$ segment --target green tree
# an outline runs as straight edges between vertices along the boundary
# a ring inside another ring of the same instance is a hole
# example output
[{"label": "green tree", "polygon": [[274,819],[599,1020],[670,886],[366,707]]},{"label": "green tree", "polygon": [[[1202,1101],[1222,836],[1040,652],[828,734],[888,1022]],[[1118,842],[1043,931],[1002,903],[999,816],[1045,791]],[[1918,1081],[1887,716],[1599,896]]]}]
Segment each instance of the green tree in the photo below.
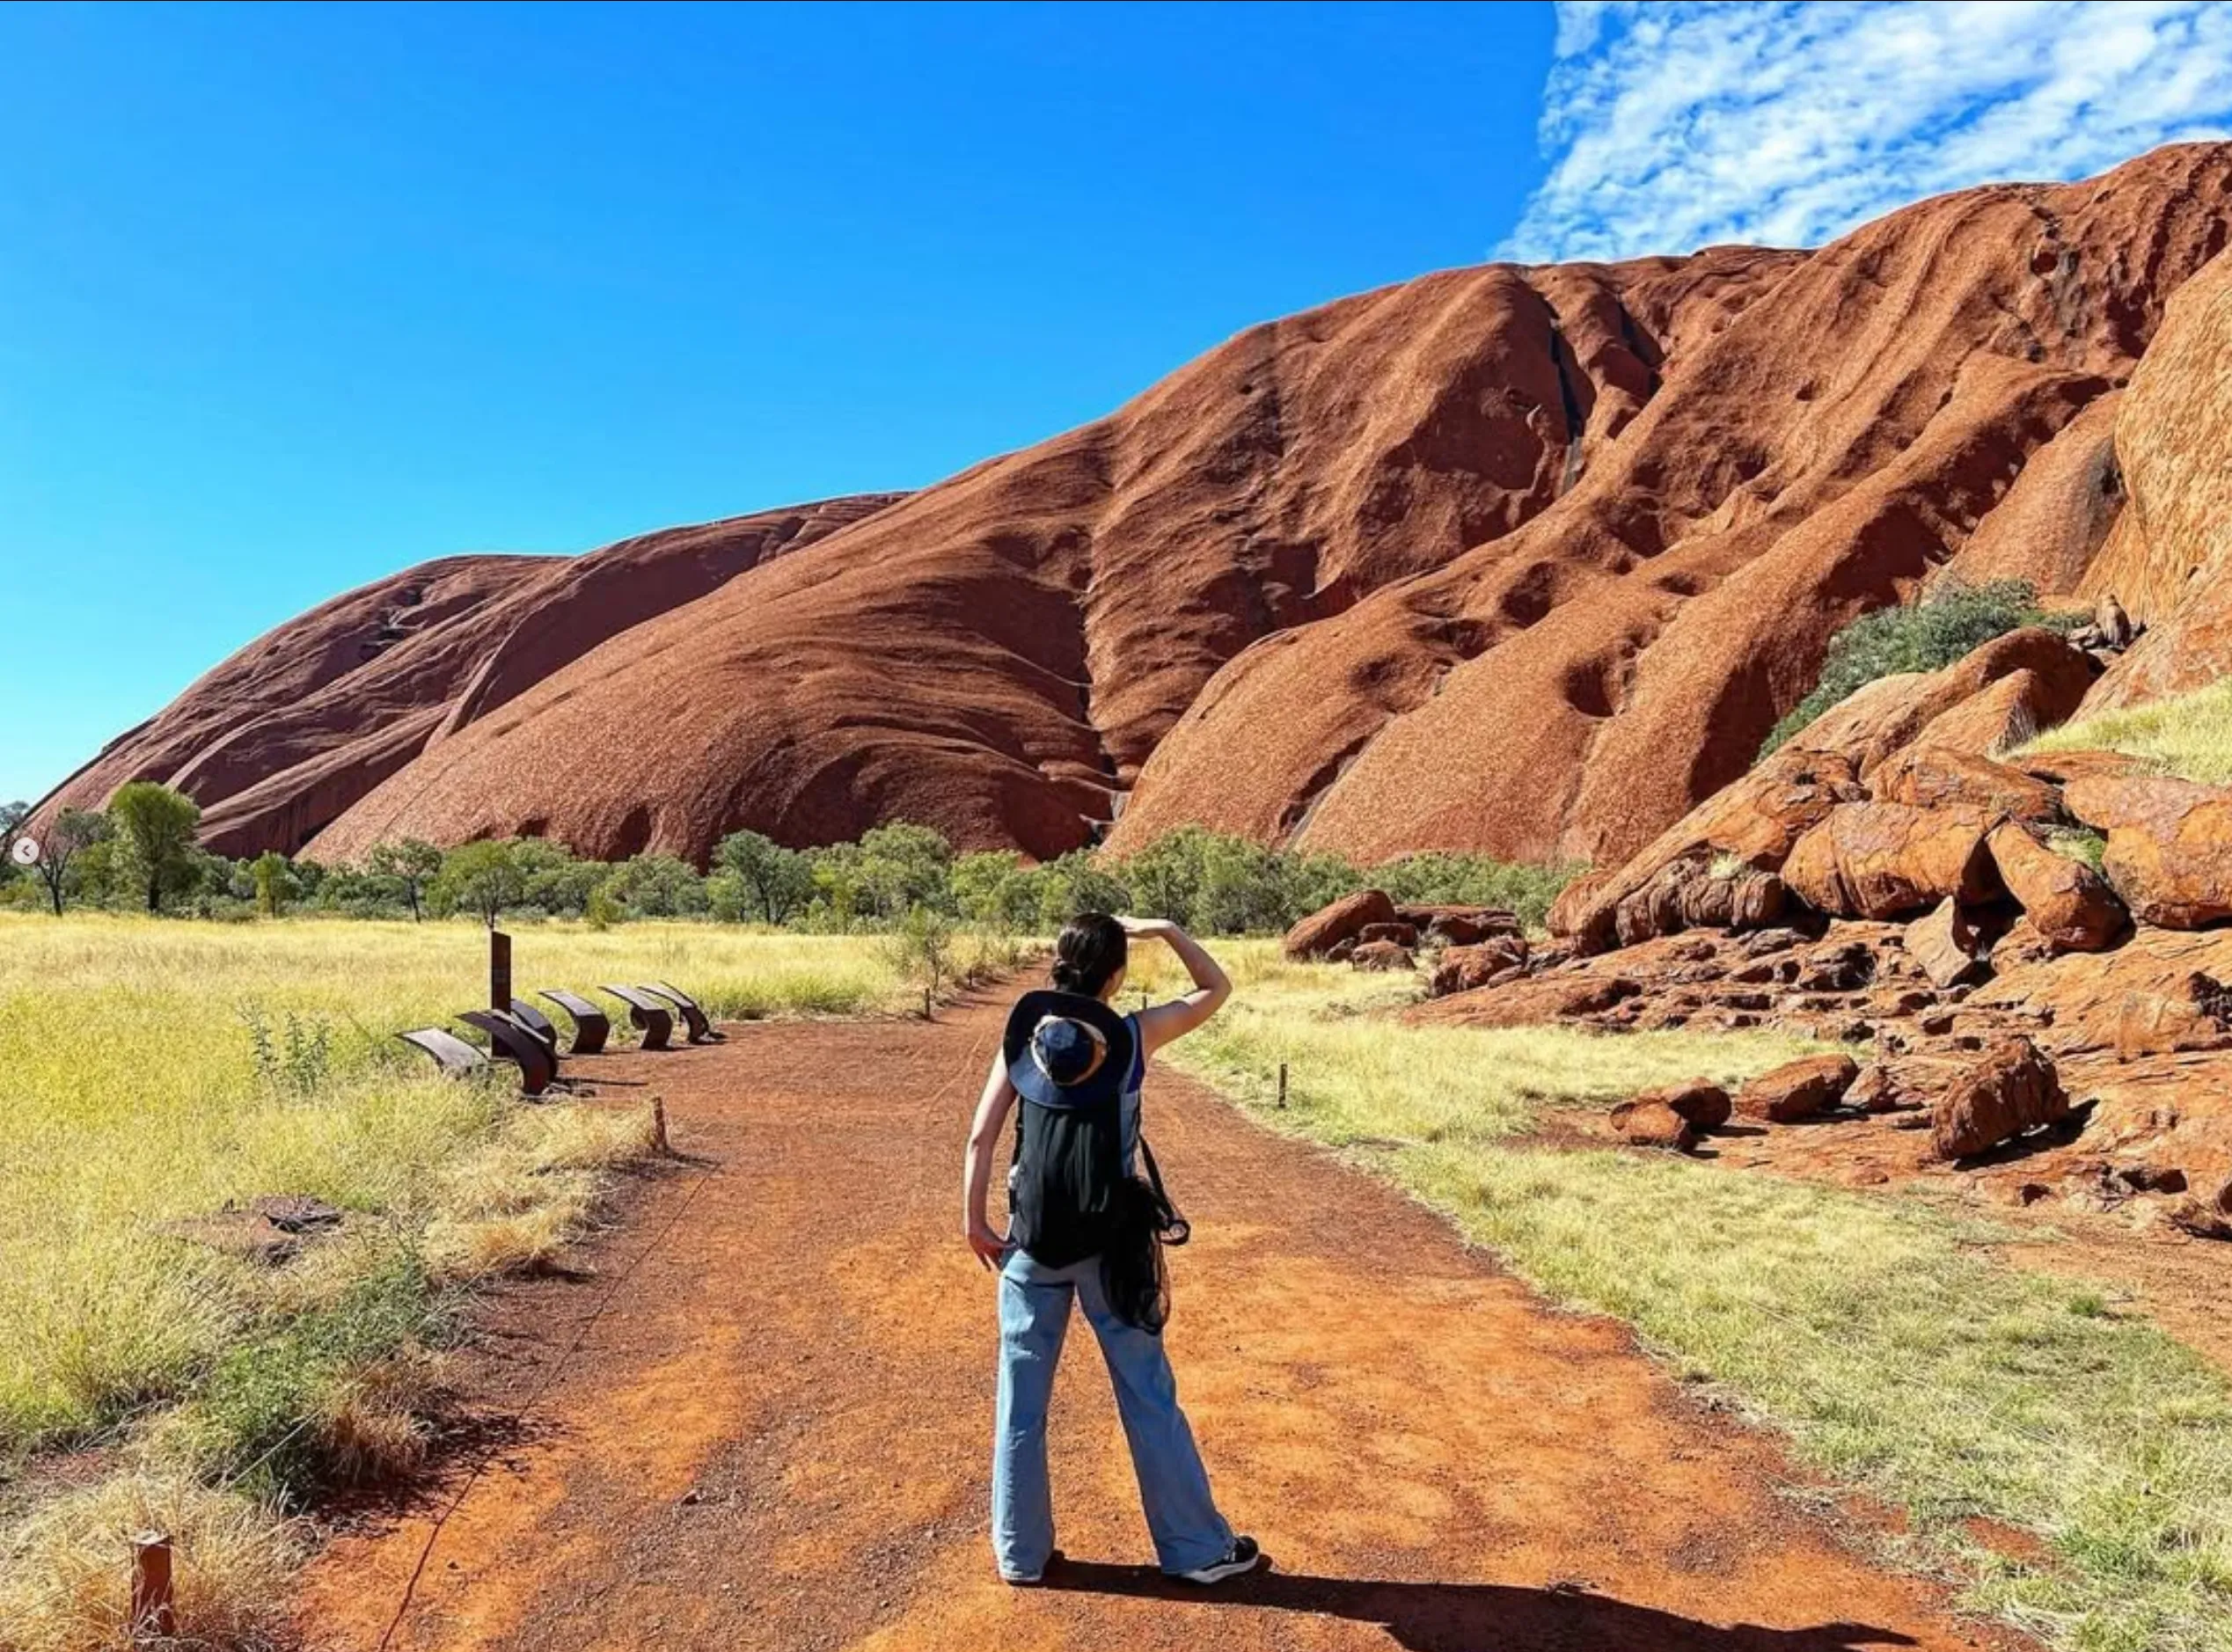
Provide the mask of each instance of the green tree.
[{"label": "green tree", "polygon": [[86,852],[108,839],[113,827],[106,815],[70,807],[61,809],[39,840],[40,854],[34,869],[47,888],[55,917],[62,917],[68,897],[77,887],[72,880],[73,866]]},{"label": "green tree", "polygon": [[520,863],[520,844],[512,838],[467,843],[448,852],[430,891],[438,903],[448,910],[469,910],[481,917],[489,929],[495,929],[504,910],[523,902],[527,882]]},{"label": "green tree", "polygon": [[292,864],[286,856],[269,849],[257,857],[249,866],[258,910],[265,917],[277,917],[299,889]]},{"label": "green tree", "polygon": [[911,906],[927,903],[943,909],[948,902],[948,876],[954,852],[950,843],[936,830],[901,821],[868,830],[859,840],[861,881],[878,917],[888,918],[904,914]]},{"label": "green tree", "polygon": [[1125,912],[1136,910],[1132,892],[1112,862],[1106,861],[1089,850],[1074,850],[1041,866],[1034,875],[1041,894],[1037,918],[1042,928],[1057,931],[1072,917],[1085,911]]},{"label": "green tree", "polygon": [[615,865],[598,888],[626,905],[633,915],[647,917],[683,917],[703,913],[708,903],[702,877],[686,862],[669,855],[639,854]]},{"label": "green tree", "polygon": [[857,844],[837,844],[818,848],[809,852],[809,871],[818,900],[837,928],[848,930],[858,914],[866,884],[863,853]]},{"label": "green tree", "polygon": [[963,918],[1004,934],[1029,929],[1038,921],[1046,879],[1039,869],[1023,867],[1020,855],[1009,850],[966,853],[955,857],[949,872],[948,885],[952,903]]},{"label": "green tree", "polygon": [[19,800],[0,805],[0,885],[15,880],[24,871],[12,859],[13,846],[29,816],[31,807],[28,802]]},{"label": "green tree", "polygon": [[816,887],[813,865],[809,856],[783,846],[757,831],[742,830],[722,837],[715,851],[714,863],[749,892],[760,915],[769,925],[780,925],[814,896]]},{"label": "green tree", "polygon": [[375,844],[367,858],[366,869],[376,877],[388,881],[402,896],[414,922],[422,921],[421,893],[442,869],[443,854],[436,846],[417,838],[406,838],[398,843]]},{"label": "green tree", "polygon": [[544,838],[514,839],[516,859],[523,882],[519,903],[537,908],[553,917],[584,917],[596,891],[611,870],[603,862],[575,858],[567,845]]},{"label": "green tree", "polygon": [[112,798],[107,809],[122,851],[125,872],[144,893],[147,911],[159,914],[164,894],[181,889],[198,870],[194,857],[200,810],[196,803],[184,793],[153,781],[135,781],[121,786]]}]

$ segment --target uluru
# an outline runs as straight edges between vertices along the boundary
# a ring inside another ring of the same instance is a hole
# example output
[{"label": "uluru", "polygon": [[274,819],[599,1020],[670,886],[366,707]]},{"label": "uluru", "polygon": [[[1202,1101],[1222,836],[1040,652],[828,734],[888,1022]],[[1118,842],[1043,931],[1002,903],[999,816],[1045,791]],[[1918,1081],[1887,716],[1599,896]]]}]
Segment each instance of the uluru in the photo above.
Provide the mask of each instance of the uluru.
[{"label": "uluru", "polygon": [[[418,566],[330,601],[252,643],[90,760],[40,805],[98,807],[126,780],[164,780],[196,798],[210,848],[354,861],[383,840],[536,834],[603,859],[655,850],[703,862],[722,835],[747,827],[802,846],[904,818],[961,844],[1049,857],[1099,842],[1126,852],[1189,823],[1372,863],[1423,848],[1615,866],[1751,766],[1770,729],[1811,690],[1835,632],[1943,577],[2023,578],[2045,598],[2115,593],[2151,631],[2094,691],[2106,703],[2191,685],[2217,669],[2222,625],[2191,577],[2214,555],[2214,476],[2180,442],[2219,412],[2232,144],[2162,148],[2085,182],[1989,185],[1916,202],[1811,252],[1731,245],[1631,261],[1450,269],[1249,328],[1097,420],[916,492],[838,498],[651,533],[575,558],[465,556]],[[2177,310],[2189,325],[2152,376],[2157,337]]]}]

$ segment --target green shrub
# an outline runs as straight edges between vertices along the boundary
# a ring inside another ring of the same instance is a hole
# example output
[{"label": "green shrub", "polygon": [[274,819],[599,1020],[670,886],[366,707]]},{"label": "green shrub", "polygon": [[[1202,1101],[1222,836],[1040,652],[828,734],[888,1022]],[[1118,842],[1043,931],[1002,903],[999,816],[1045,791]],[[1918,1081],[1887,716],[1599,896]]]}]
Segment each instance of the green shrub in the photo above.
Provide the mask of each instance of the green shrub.
[{"label": "green shrub", "polygon": [[2065,629],[2081,622],[2082,616],[2049,614],[2038,609],[2033,587],[2023,581],[1999,581],[1972,587],[1950,580],[1940,583],[1915,603],[1866,614],[1832,637],[1816,687],[1773,727],[1758,756],[1763,760],[1815,720],[1870,683],[1890,675],[1933,671],[1953,663],[1987,640],[2027,625]]}]

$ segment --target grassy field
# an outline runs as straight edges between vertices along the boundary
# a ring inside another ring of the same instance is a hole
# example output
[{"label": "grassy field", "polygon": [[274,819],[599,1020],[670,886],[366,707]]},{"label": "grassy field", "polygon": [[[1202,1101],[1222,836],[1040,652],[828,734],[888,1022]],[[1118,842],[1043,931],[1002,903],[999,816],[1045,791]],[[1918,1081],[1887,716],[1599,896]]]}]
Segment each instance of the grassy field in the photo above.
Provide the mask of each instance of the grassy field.
[{"label": "grassy field", "polygon": [[[1494,1032],[1404,1027],[1361,1015],[1410,990],[1385,978],[1282,964],[1267,945],[1219,946],[1241,990],[1231,1007],[1167,1058],[1214,1084],[1268,1125],[1334,1146],[1430,1203],[1555,1300],[1620,1318],[1684,1378],[1789,1437],[1797,1453],[1831,1478],[1905,1508],[1914,1518],[1905,1559],[1960,1577],[1972,1604],[2081,1652],[2223,1652],[2232,1646],[2232,1390],[2215,1369],[2143,1319],[2115,1312],[2099,1290],[2000,1265],[1992,1254],[2001,1234],[1909,1198],[1855,1194],[1665,1157],[1530,1145],[1521,1134],[1540,1106],[1615,1099],[1639,1085],[1702,1074],[1733,1079],[1789,1056],[1798,1047],[1759,1034],[1601,1036],[1549,1027]],[[2045,1556],[2023,1564],[1978,1546],[1964,1523],[1976,1516],[2035,1534]],[[1289,1064],[1288,1107],[1270,1107],[1279,1064]],[[1170,984],[1168,968],[1143,957],[1145,984]]]},{"label": "grassy field", "polygon": [[2147,760],[2168,773],[2210,784],[2232,784],[2232,679],[2191,692],[2125,709],[2104,712],[2066,724],[2035,739],[2023,749],[2025,754],[2095,749],[2118,751]]},{"label": "grassy field", "polygon": [[[516,1106],[501,1083],[449,1084],[392,1034],[479,1003],[486,991],[486,936],[474,926],[304,920],[250,925],[0,916],[0,1650],[99,1646],[117,1608],[115,1546],[129,1522],[177,1524],[231,1560],[197,1573],[231,1592],[198,1603],[195,1620],[220,1641],[268,1602],[283,1536],[268,1509],[309,1483],[408,1466],[424,1441],[417,1413],[454,1285],[548,1257],[593,1209],[601,1171],[648,1145],[648,1104]],[[758,933],[705,925],[640,923],[604,932],[539,924],[515,936],[515,976],[521,987],[669,978],[726,1017],[881,1012],[907,997],[881,942]],[[174,1224],[265,1194],[311,1194],[349,1212],[342,1236],[282,1270],[257,1266],[178,1236]],[[95,1488],[31,1510],[18,1485],[33,1454],[91,1444],[119,1466]]]}]

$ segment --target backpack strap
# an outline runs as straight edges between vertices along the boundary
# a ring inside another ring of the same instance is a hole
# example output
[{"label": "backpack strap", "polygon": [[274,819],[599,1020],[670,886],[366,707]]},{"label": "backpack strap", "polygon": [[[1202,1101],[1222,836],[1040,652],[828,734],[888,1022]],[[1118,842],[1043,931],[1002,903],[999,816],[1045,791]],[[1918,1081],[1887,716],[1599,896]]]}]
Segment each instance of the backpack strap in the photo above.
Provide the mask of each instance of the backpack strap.
[{"label": "backpack strap", "polygon": [[1163,1244],[1175,1246],[1186,1244],[1190,1238],[1190,1224],[1178,1211],[1167,1195],[1154,1156],[1142,1134],[1138,1144],[1153,1200],[1152,1207],[1157,1236]]}]

